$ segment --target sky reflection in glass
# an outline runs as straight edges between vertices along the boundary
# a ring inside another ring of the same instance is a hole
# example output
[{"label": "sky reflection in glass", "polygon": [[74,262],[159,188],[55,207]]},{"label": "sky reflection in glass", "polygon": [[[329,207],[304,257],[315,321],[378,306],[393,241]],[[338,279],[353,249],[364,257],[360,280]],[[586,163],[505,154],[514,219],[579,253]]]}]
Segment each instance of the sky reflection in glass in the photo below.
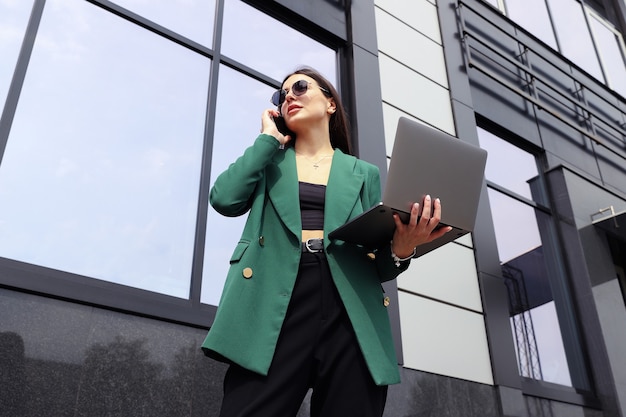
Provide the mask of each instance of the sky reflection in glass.
[{"label": "sky reflection in glass", "polygon": [[48,0],[0,171],[0,256],[183,298],[188,298],[210,61],[87,2]]}]

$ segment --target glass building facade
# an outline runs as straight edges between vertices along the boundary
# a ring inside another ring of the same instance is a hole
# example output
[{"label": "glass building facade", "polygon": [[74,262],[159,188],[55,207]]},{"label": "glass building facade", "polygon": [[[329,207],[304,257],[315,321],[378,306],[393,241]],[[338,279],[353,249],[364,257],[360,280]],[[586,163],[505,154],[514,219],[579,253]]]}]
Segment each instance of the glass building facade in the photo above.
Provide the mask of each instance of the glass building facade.
[{"label": "glass building facade", "polygon": [[[215,178],[258,136],[261,111],[272,106],[268,99],[287,74],[302,65],[316,68],[335,84],[347,107],[356,155],[379,166],[384,181],[399,115],[414,119],[487,150],[489,154],[475,232],[413,261],[408,271],[384,287],[392,299],[389,309],[403,382],[390,388],[385,416],[461,415],[466,416],[626,417],[626,276],[626,48],[626,4],[621,0],[470,0],[436,1],[354,0],[275,1],[233,0],[25,0],[0,2],[0,387],[0,416],[218,416],[225,365],[205,358],[199,348],[216,312],[230,257],[246,219],[222,217],[208,205],[208,192]],[[309,416],[306,399],[298,416]]]}]

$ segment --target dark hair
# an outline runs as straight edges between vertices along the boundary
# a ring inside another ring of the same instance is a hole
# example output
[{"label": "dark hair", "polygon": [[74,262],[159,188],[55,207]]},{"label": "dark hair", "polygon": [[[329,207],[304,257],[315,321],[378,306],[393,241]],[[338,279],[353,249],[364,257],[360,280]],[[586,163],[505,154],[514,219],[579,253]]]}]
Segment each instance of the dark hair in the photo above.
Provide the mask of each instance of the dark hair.
[{"label": "dark hair", "polygon": [[324,95],[334,100],[336,107],[336,111],[331,115],[329,125],[329,130],[331,146],[338,149],[347,154],[352,155],[350,133],[347,116],[339,95],[334,86],[323,76],[317,71],[309,67],[300,67],[284,78],[283,83],[292,75],[301,74],[309,77],[315,80],[319,86],[327,90],[327,91],[322,90]]}]

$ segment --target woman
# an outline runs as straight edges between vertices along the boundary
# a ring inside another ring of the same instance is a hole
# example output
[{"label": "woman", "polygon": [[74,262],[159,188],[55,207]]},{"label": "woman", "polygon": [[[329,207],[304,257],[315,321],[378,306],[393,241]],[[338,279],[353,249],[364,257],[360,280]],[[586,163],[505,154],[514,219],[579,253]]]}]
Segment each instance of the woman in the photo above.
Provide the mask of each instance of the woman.
[{"label": "woman", "polygon": [[[327,236],[329,232],[378,203],[380,199],[379,168],[351,156],[347,119],[337,91],[325,78],[312,69],[304,68],[288,75],[272,99],[277,108],[263,111],[261,133],[254,142],[215,182],[210,194],[210,202],[217,211],[226,216],[239,216],[249,211],[245,228],[230,260],[231,264],[215,320],[202,347],[207,355],[230,363],[224,382],[224,397],[221,416],[295,416],[308,389],[312,387],[311,416],[382,416],[388,385],[399,382],[399,372],[381,283],[395,278],[407,268],[416,246],[434,240],[451,229],[435,229],[441,216],[440,202],[426,198],[423,205],[413,204],[408,225],[395,216],[396,228],[392,241],[373,251],[341,241],[330,241]],[[280,133],[274,120],[281,114],[289,131]]]}]

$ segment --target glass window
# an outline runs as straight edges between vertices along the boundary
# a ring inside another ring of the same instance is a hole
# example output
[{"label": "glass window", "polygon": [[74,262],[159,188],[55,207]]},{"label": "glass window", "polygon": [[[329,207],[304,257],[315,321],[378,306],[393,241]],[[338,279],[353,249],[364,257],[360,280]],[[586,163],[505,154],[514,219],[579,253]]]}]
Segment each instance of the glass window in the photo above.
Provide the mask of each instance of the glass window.
[{"label": "glass window", "polygon": [[558,49],[547,8],[544,0],[506,0],[507,15],[513,20],[554,49]]},{"label": "glass window", "polygon": [[571,0],[547,0],[550,8],[554,23],[556,32],[561,49],[561,53],[600,81],[604,81],[591,36],[586,23],[581,4],[577,1]]},{"label": "glass window", "polygon": [[[479,145],[489,152],[485,176],[494,185],[489,186],[488,193],[502,273],[509,295],[510,318],[515,344],[519,370],[521,376],[569,386],[573,385],[567,354],[577,357],[580,346],[564,343],[575,339],[576,330],[568,327],[572,321],[568,314],[569,299],[564,288],[564,273],[562,268],[551,215],[532,206],[528,201],[507,195],[499,190],[511,192],[535,202],[544,200],[542,183],[535,156],[482,129],[478,129]],[[563,331],[563,322],[568,324]]]},{"label": "glass window", "polygon": [[[479,128],[479,136],[480,146],[488,151],[489,155],[485,170],[485,175],[486,179],[520,195],[532,200],[530,183],[538,176],[537,164],[533,155],[524,151],[488,132]],[[503,155],[507,157],[498,157]]]},{"label": "glass window", "polygon": [[113,2],[160,25],[165,27],[207,47],[211,47],[214,29],[215,9],[215,0],[113,0]]},{"label": "glass window", "polygon": [[537,223],[533,209],[529,206],[521,203],[515,204],[516,200],[490,189],[489,194],[494,222],[496,229],[499,257],[502,263],[504,264],[513,260],[524,254],[529,253],[541,246],[541,240],[539,232],[537,228]]},{"label": "glass window", "polygon": [[599,16],[589,11],[588,15],[595,41],[607,79],[607,84],[615,91],[626,97],[626,76],[625,49],[623,39],[619,33]]},{"label": "glass window", "polygon": [[511,321],[516,347],[520,375],[532,378],[565,385],[572,385],[550,282],[555,277],[550,277],[546,265],[549,261],[544,255],[543,245],[537,218],[541,214],[529,206],[489,188],[489,200],[493,218],[498,250],[503,273],[509,294]]},{"label": "glass window", "polygon": [[[33,1],[4,1],[0,2],[0,57],[2,57],[2,65],[0,65],[0,102],[3,106],[6,99],[13,74],[26,29],[30,13],[33,6]],[[0,115],[2,110],[0,108]]]},{"label": "glass window", "polygon": [[221,52],[225,55],[257,70],[277,80],[281,81],[286,74],[302,65],[312,66],[321,73],[332,83],[337,87],[336,78],[335,51],[321,44],[279,21],[238,0],[227,0],[225,4],[222,46]]},{"label": "glass window", "polygon": [[[271,106],[269,99],[275,89],[222,65],[220,69],[213,146],[213,155],[211,169],[211,187],[217,177],[221,173],[254,142],[259,133],[262,111]],[[237,217],[224,217],[209,206],[205,247],[203,282],[201,299],[203,303],[218,305],[219,300],[228,269],[230,257],[241,235],[248,214]]]},{"label": "glass window", "polygon": [[48,0],[0,170],[0,256],[183,298],[189,297],[190,280],[210,61],[90,3]]}]

